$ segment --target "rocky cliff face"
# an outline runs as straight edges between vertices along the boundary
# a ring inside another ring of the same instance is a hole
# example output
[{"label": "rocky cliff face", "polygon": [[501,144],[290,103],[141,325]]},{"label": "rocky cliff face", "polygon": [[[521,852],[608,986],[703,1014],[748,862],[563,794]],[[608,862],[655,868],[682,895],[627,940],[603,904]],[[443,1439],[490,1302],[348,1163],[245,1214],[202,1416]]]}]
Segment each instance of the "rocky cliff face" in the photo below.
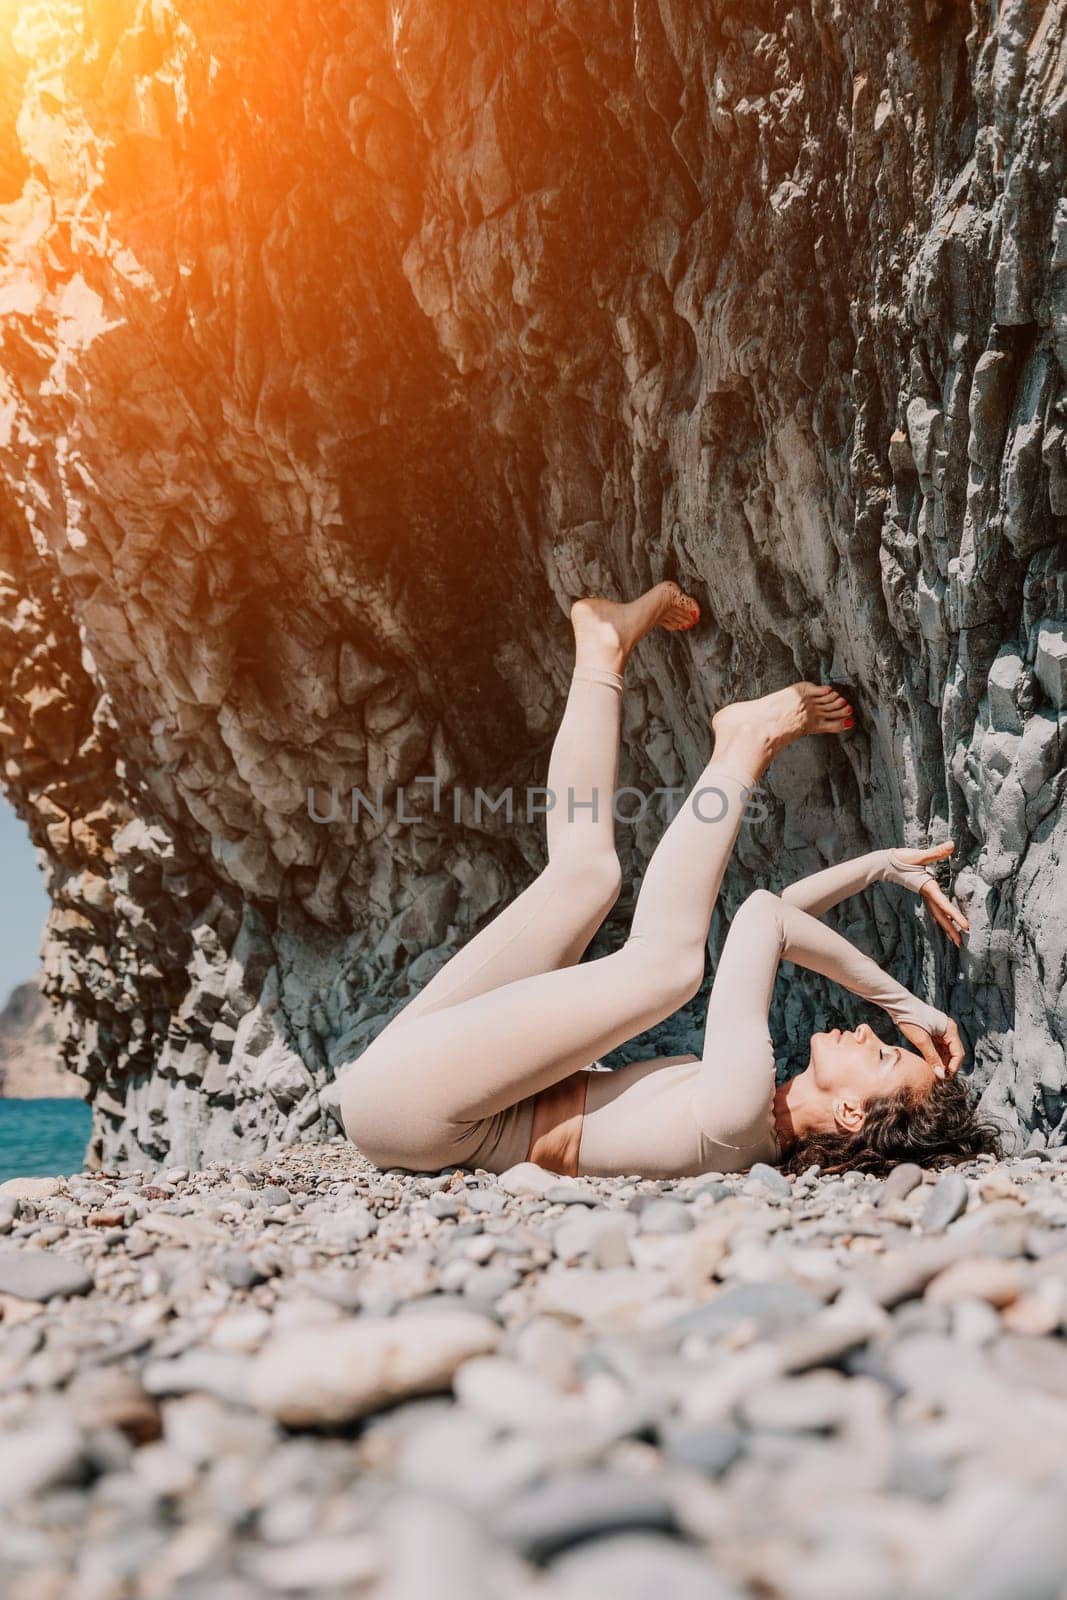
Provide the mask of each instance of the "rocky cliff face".
[{"label": "rocky cliff face", "polygon": [[62,1066],[56,1039],[54,1014],[37,981],[33,980],[15,986],[0,1011],[0,1096],[7,1098],[84,1098],[85,1084]]},{"label": "rocky cliff face", "polygon": [[[998,11],[941,0],[788,6],[767,0],[459,7],[414,0],[281,6],[40,0],[17,8],[0,99],[0,544],[4,783],[54,864],[46,985],[61,1007],[67,1058],[93,1085],[97,1152],[109,1159],[198,1161],[328,1132],[321,1092],[403,998],[542,861],[537,824],[476,809],[474,791],[540,783],[567,676],[567,597],[677,576],[700,596],[708,623],[695,637],[647,642],[632,672],[623,781],[650,791],[696,775],[716,705],[802,676],[853,684],[864,727],[847,745],[796,750],[771,773],[766,821],[746,831],[725,902],[874,844],[954,835],[972,934],[960,967],[899,898],[873,897],[848,928],[962,1019],[988,1099],[1044,1138],[1067,1113],[1063,764],[1067,677],[1067,413],[1067,82],[1062,7],[1009,0]],[[813,986],[781,1006],[783,1056],[838,998]],[[663,819],[619,827],[625,865],[639,873]],[[353,786],[374,800],[381,808],[349,814]]]}]

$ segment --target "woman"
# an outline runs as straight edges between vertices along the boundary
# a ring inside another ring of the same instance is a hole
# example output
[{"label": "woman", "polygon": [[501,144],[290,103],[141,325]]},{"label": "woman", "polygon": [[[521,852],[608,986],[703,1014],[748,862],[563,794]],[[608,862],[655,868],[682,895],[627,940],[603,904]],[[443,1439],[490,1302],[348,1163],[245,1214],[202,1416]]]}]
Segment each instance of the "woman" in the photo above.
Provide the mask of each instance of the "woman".
[{"label": "woman", "polygon": [[[698,606],[673,583],[661,583],[628,605],[587,598],[572,606],[576,665],[549,766],[548,864],[536,880],[444,966],[338,1081],[338,1101],[347,1134],[376,1165],[428,1172],[460,1164],[498,1172],[526,1159],[563,1174],[674,1176],[743,1170],[758,1160],[800,1170],[811,1161],[879,1170],[901,1159],[961,1158],[995,1147],[992,1131],[975,1118],[957,1071],[964,1055],[955,1023],[909,992],[817,917],[874,880],[891,881],[923,894],[935,918],[957,945],[968,923],[925,867],[953,849],[877,851],[804,879],[778,896],[760,889],[746,900],[729,929],[710,998],[702,1058],[686,1055],[633,1063],[615,1072],[588,1070],[599,1056],[656,1024],[693,998],[702,983],[710,918],[750,791],[782,748],[809,734],[839,735],[853,725],[850,706],[833,688],[805,683],[725,708],[713,717],[714,752],[691,795],[667,827],[644,875],[628,939],[619,951],[580,965],[580,958],[618,895],[621,879],[613,828],[623,674],[630,651],[653,626],[686,630],[700,618]],[[886,1010],[913,1049],[885,1044],[868,1026],[815,1034],[807,1069],[776,1090],[768,1016],[776,970],[783,958],[827,976]]]}]

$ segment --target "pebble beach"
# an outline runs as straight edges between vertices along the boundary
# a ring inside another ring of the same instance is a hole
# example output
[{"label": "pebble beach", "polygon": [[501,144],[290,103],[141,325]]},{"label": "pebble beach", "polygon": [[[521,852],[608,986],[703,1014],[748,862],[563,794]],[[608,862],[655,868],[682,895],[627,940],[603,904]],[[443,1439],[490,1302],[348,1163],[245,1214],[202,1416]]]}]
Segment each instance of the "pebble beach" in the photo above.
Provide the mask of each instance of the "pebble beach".
[{"label": "pebble beach", "polygon": [[13,1180],[0,1186],[0,1584],[8,1600],[249,1600],[268,1595],[394,1600],[945,1600],[1058,1600],[1067,1587],[1067,1151],[1039,1151],[998,1163],[985,1159],[940,1175],[900,1166],[888,1179],[772,1171],[672,1180],[561,1178],[525,1163],[502,1175],[462,1170],[435,1175],[380,1172],[340,1140],[235,1166]]}]

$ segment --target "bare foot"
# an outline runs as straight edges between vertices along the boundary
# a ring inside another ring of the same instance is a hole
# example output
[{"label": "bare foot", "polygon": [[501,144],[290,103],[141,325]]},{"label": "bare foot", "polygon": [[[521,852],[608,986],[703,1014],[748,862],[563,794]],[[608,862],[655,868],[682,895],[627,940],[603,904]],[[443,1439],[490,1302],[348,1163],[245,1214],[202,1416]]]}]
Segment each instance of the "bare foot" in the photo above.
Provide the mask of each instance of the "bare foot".
[{"label": "bare foot", "polygon": [[830,686],[800,682],[756,699],[734,703],[723,708],[712,719],[715,741],[714,754],[717,759],[724,759],[727,754],[746,763],[746,769],[758,778],[779,752],[805,735],[819,733],[843,733],[855,725],[849,702]]},{"label": "bare foot", "polygon": [[632,602],[620,603],[600,598],[583,598],[573,603],[571,610],[578,659],[620,672],[631,650],[656,624],[672,632],[691,629],[700,618],[700,606],[674,582],[666,581],[656,585]]}]

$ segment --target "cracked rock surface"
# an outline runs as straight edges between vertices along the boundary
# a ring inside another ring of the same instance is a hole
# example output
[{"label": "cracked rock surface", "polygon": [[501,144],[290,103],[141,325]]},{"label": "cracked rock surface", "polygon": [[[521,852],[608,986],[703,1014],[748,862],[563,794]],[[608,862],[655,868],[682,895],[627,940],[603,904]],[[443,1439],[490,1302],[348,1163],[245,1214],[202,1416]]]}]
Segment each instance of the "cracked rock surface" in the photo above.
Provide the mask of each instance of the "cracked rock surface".
[{"label": "cracked rock surface", "polygon": [[1059,1600],[1066,1572],[1067,1340],[1067,1163],[1043,1150],[997,1164],[987,1157],[940,1177],[898,1167],[883,1184],[864,1176],[753,1174],[676,1180],[558,1178],[526,1163],[503,1174],[378,1172],[341,1140],[242,1163],[12,1180],[0,1189],[0,1567],[9,1600],[256,1600],[270,1594],[401,1600],[464,1595],[470,1600],[644,1600],[938,1600],[957,1593],[985,1600]]},{"label": "cracked rock surface", "polygon": [[[631,668],[622,781],[648,792],[692,780],[706,756],[713,709],[801,677],[846,681],[862,718],[847,746],[793,751],[769,776],[766,820],[745,831],[723,905],[873,845],[957,838],[953,883],[973,928],[963,960],[933,946],[915,908],[875,897],[850,909],[848,932],[962,1022],[988,1106],[1041,1142],[1060,1142],[1067,1114],[1065,853],[1067,213],[1063,15],[1059,5],[707,3],[494,6],[342,0],[287,6],[39,0],[0,19],[0,743],[4,782],[43,852],[53,901],[44,964],[70,1064],[89,1082],[97,1162],[202,1164],[330,1135],[324,1090],[419,983],[544,861],[538,822],[477,808],[475,793],[541,783],[568,675],[567,599],[587,590],[623,594],[673,575],[698,594],[706,622],[695,636],[646,643]],[[825,985],[781,999],[773,1022],[784,1069],[802,1065],[809,1030],[857,1016]],[[618,831],[628,875],[637,877],[665,819],[657,810]],[[667,1026],[649,1054],[689,1048],[700,1010]],[[381,804],[350,814],[352,788]]]}]

